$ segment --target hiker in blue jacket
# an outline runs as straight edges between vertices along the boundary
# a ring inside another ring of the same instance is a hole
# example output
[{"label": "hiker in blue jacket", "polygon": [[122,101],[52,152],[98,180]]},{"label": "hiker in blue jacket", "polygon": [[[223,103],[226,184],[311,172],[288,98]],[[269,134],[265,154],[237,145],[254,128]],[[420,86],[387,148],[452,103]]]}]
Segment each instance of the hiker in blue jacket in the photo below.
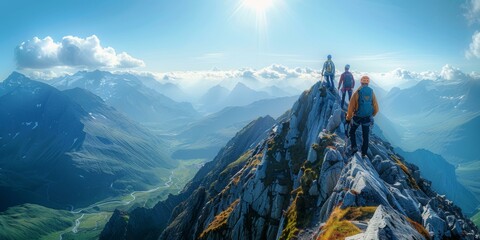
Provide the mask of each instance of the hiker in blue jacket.
[{"label": "hiker in blue jacket", "polygon": [[345,72],[341,74],[341,76],[339,82],[338,91],[341,87],[342,95],[341,108],[343,109],[344,104],[345,100],[346,93],[348,92],[349,101],[350,101],[352,94],[352,89],[353,91],[355,85],[355,81],[353,76],[351,72],[349,72],[350,66],[348,63],[345,67]]},{"label": "hiker in blue jacket", "polygon": [[334,84],[335,70],[335,66],[332,60],[332,56],[330,55],[327,56],[327,61],[325,61],[325,62],[322,69],[322,76],[324,76],[330,89],[332,90],[335,89]]}]

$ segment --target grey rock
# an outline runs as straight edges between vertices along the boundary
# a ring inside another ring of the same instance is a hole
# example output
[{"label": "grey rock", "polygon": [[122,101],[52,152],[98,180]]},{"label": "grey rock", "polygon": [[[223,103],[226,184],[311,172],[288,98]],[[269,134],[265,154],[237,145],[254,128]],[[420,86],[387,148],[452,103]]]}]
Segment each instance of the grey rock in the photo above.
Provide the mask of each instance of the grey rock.
[{"label": "grey rock", "polygon": [[367,229],[365,232],[351,237],[347,237],[346,240],[382,240],[387,239],[391,240],[410,239],[425,239],[406,219],[404,216],[392,208],[381,205],[379,205],[370,221],[369,221]]},{"label": "grey rock", "polygon": [[307,161],[312,162],[312,163],[316,161],[317,159],[317,151],[314,149],[312,148],[314,147],[310,147],[309,150],[307,158]]},{"label": "grey rock", "polygon": [[422,214],[423,221],[423,225],[424,225],[426,229],[430,234],[432,238],[437,239],[442,239],[446,231],[446,224],[444,220],[440,218],[436,212],[429,206],[431,205],[424,206],[424,210]]},{"label": "grey rock", "polygon": [[336,105],[335,103],[333,113],[330,117],[327,124],[326,130],[329,132],[334,132],[335,129],[340,125],[341,121],[341,117],[342,111],[337,103]]},{"label": "grey rock", "polygon": [[321,205],[330,195],[335,187],[342,171],[344,164],[342,157],[338,151],[331,149],[326,149],[326,151],[320,174],[318,181],[320,183],[320,195],[318,200],[317,205]]}]

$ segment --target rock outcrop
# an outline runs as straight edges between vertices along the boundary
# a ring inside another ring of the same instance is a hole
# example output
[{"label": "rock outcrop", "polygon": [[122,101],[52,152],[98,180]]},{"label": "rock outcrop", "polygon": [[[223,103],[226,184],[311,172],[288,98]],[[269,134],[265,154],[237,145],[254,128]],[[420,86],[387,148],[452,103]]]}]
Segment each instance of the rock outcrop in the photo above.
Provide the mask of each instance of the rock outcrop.
[{"label": "rock outcrop", "polygon": [[189,198],[178,205],[173,212],[167,226],[160,235],[159,239],[342,239],[434,239],[452,238],[459,239],[480,239],[478,231],[472,222],[463,215],[461,210],[450,201],[434,192],[429,181],[422,178],[417,167],[407,162],[393,150],[390,145],[374,135],[370,138],[368,157],[362,158],[358,153],[351,157],[345,154],[349,142],[344,135],[341,110],[338,105],[339,96],[324,89],[318,82],[310,90],[303,93],[290,111],[278,121],[265,139],[245,150],[239,158],[226,165],[225,161],[217,157],[215,165],[209,172],[220,174],[208,175],[207,180],[192,193]]}]

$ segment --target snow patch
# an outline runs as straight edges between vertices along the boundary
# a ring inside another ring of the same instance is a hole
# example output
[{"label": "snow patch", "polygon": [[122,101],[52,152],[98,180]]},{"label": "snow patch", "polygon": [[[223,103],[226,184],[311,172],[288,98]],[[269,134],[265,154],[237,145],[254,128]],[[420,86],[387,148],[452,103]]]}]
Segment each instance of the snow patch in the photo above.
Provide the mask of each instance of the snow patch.
[{"label": "snow patch", "polygon": [[20,133],[21,132],[17,132],[12,139],[15,139]]},{"label": "snow patch", "polygon": [[451,100],[460,100],[464,98],[465,96],[466,95],[462,95],[460,96],[443,96],[439,97],[442,99]]},{"label": "snow patch", "polygon": [[33,125],[32,130],[37,128],[38,126],[38,122],[35,122],[34,127]]}]

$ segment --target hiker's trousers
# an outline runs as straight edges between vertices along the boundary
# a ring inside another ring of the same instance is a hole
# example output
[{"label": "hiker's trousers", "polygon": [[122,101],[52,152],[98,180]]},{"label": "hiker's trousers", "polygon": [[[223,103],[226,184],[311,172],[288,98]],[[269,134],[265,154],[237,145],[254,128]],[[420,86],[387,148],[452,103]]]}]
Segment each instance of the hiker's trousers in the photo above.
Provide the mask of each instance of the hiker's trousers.
[{"label": "hiker's trousers", "polygon": [[334,74],[325,74],[324,77],[325,75],[325,79],[330,88],[334,89],[335,88],[334,81]]},{"label": "hiker's trousers", "polygon": [[355,116],[354,115],[350,131],[350,136],[351,144],[352,148],[357,148],[356,135],[356,131],[360,125],[361,127],[362,125],[362,145],[361,149],[362,155],[367,155],[369,139],[370,123],[371,125],[370,117],[365,117],[363,118]]},{"label": "hiker's trousers", "polygon": [[348,97],[350,98],[348,98],[350,101],[352,94],[352,89],[348,89],[350,90],[342,90],[342,95],[341,108],[343,108],[345,100],[346,93],[348,92]]}]

